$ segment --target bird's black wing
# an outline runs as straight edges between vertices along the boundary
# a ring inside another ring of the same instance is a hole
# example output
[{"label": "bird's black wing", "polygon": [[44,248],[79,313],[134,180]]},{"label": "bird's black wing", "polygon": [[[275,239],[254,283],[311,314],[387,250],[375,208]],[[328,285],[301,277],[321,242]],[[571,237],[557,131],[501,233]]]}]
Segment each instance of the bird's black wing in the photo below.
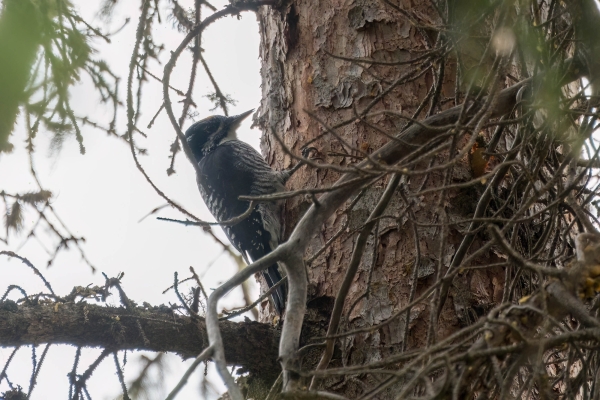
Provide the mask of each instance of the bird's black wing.
[{"label": "bird's black wing", "polygon": [[[268,194],[277,191],[276,175],[256,150],[243,142],[237,141],[220,144],[217,148],[200,160],[199,165],[198,184],[202,197],[213,216],[219,221],[225,221],[243,214],[249,206],[249,201],[238,200],[238,196],[247,195]],[[249,216],[235,225],[222,227],[226,235],[234,247],[243,255],[247,262],[255,261],[272,251],[279,241],[279,227],[271,220],[276,219],[265,215],[265,209],[257,207]],[[282,278],[276,264],[263,271],[266,282],[270,288]],[[286,294],[285,285],[281,285],[273,295],[274,304],[279,314],[283,310]]]}]

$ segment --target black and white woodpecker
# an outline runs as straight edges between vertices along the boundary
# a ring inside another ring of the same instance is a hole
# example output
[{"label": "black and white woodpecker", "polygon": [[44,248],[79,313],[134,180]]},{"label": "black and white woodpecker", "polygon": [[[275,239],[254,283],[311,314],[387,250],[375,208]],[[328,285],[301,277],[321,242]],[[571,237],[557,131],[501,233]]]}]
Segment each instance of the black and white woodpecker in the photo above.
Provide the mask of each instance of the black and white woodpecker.
[{"label": "black and white woodpecker", "polygon": [[[197,163],[197,182],[201,195],[209,210],[218,222],[226,221],[239,216],[247,211],[250,203],[239,199],[239,196],[255,196],[266,195],[284,190],[285,182],[297,167],[286,171],[274,171],[254,148],[237,138],[236,131],[242,120],[253,112],[251,110],[239,115],[229,117],[225,116],[211,116],[195,123],[188,128],[185,135]],[[232,226],[221,226],[232,245],[240,252],[247,263],[252,263],[275,249],[281,241],[280,207],[275,201],[259,202],[249,216]],[[284,311],[287,291],[285,284],[278,287],[272,295],[273,304],[279,316]],[[276,263],[262,272],[269,289],[283,278]]]}]

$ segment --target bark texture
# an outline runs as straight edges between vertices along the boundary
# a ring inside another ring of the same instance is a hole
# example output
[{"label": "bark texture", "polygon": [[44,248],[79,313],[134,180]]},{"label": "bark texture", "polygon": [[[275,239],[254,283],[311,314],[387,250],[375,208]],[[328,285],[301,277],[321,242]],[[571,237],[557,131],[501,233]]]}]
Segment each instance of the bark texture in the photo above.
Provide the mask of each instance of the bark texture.
[{"label": "bark texture", "polygon": [[[323,125],[332,126],[368,105],[383,89],[374,75],[391,80],[410,72],[409,67],[374,66],[368,70],[355,63],[334,58],[330,54],[347,57],[366,58],[390,62],[410,59],[431,46],[430,32],[420,31],[399,13],[381,2],[359,1],[341,2],[295,1],[278,10],[265,10],[260,16],[263,96],[257,122],[266,132],[263,149],[272,165],[280,169],[289,167],[293,162],[273,136],[274,132],[281,136],[286,147],[297,154],[304,144],[325,132]],[[392,220],[381,220],[377,239],[370,236],[355,280],[348,296],[343,314],[348,317],[343,322],[347,328],[365,327],[385,320],[408,302],[411,285],[411,270],[418,268],[418,280],[426,280],[435,275],[440,264],[447,265],[455,249],[453,244],[442,247],[439,229],[432,227],[419,229],[417,238],[423,257],[415,266],[415,237],[411,225],[405,219],[399,226]],[[341,209],[325,223],[320,235],[314,238],[305,258],[309,259],[345,225],[344,240],[337,241],[307,266],[309,282],[309,314],[307,324],[313,327],[316,334],[323,329],[351,256],[354,243],[352,233],[363,224],[382,193],[386,182],[382,181],[367,191],[351,212],[346,213]],[[426,324],[422,324],[427,306],[423,304],[412,309],[410,336],[405,338],[405,318],[399,318],[382,329],[365,335],[359,335],[344,343],[343,356],[348,363],[357,364],[378,360],[398,350],[406,339],[410,348],[422,346],[427,336]],[[341,140],[369,155],[387,142],[387,138],[357,121],[338,130],[342,140],[329,135],[310,144],[319,150],[319,160],[344,167],[356,162],[353,158],[333,155],[347,152]],[[394,89],[372,111],[382,110],[392,103],[396,111],[412,114],[426,95],[434,77],[430,71],[417,79]],[[302,169],[289,183],[288,189],[330,187],[341,175],[331,170]],[[311,203],[308,198],[294,198],[286,203],[284,219],[288,233]],[[434,220],[439,213],[437,196],[432,196],[413,206],[424,219]],[[437,335],[446,336],[459,324],[456,315],[448,306],[441,319]],[[427,1],[404,2],[400,5],[435,20],[434,11]],[[383,115],[373,121],[393,132],[399,132],[403,122]],[[477,282],[488,302],[495,292],[493,283],[484,278]],[[392,200],[386,213],[399,215],[403,204],[398,194]],[[457,168],[452,180],[465,180],[471,177],[463,165]],[[441,185],[442,174],[428,181],[427,186]],[[450,206],[449,212],[461,215],[465,210]],[[348,388],[342,392],[357,395],[358,388]],[[423,179],[414,179],[405,183],[420,185]],[[368,296],[364,296],[368,280],[372,280]],[[453,81],[448,80],[443,84],[452,91]],[[308,115],[307,110],[313,112],[323,124]],[[350,310],[359,297],[363,298]],[[362,156],[355,151],[351,155]]]}]

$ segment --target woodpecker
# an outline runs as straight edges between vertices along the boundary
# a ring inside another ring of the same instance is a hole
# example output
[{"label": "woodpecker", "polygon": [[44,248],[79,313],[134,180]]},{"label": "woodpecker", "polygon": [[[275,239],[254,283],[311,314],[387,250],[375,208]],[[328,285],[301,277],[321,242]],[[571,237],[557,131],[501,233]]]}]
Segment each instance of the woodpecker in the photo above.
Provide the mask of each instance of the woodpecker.
[{"label": "woodpecker", "polygon": [[[248,210],[249,201],[239,200],[239,196],[251,196],[266,195],[284,190],[285,182],[297,167],[286,171],[274,171],[257,151],[247,143],[238,140],[236,130],[244,119],[254,111],[251,110],[235,116],[211,116],[195,123],[188,128],[185,135],[197,163],[197,182],[201,196],[211,213],[218,222],[229,220],[242,214]],[[248,217],[233,226],[221,226],[231,244],[237,249],[248,264],[257,260],[269,253],[277,247],[281,239],[280,206],[274,202],[260,202]],[[287,289],[284,283],[278,287],[271,297],[276,311],[280,316],[285,306]],[[282,279],[277,263],[262,271],[269,289]]]}]

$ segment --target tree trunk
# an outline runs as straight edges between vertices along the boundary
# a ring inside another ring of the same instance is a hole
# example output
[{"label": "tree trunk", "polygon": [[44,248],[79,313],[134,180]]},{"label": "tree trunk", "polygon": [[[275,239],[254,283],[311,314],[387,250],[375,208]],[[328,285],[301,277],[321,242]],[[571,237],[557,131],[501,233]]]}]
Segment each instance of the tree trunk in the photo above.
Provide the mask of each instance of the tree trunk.
[{"label": "tree trunk", "polygon": [[[526,196],[532,188],[508,172],[512,157],[501,153],[518,150],[518,130],[507,132],[503,125],[485,126],[495,117],[511,114],[511,110],[495,111],[499,91],[534,73],[540,59],[532,58],[527,47],[532,37],[516,37],[526,9],[511,6],[490,8],[482,2],[449,1],[441,12],[431,1],[372,2],[358,0],[347,2],[292,1],[278,9],[263,9],[260,14],[263,97],[255,122],[265,131],[262,149],[274,169],[290,168],[304,146],[317,148],[310,157],[325,167],[304,166],[288,183],[288,190],[327,188],[335,184],[344,169],[365,159],[408,126],[451,107],[465,104],[460,117],[466,129],[438,140],[400,161],[409,166],[369,185],[324,223],[304,255],[309,283],[308,311],[303,332],[303,344],[319,342],[315,338],[360,329],[365,331],[338,338],[333,348],[308,351],[303,360],[303,371],[366,365],[414,350],[424,350],[479,320],[497,305],[535,292],[536,279],[509,263],[510,255],[475,217],[514,218],[532,213],[532,219],[503,226],[511,245],[525,255],[536,254],[546,265],[561,268],[573,253],[573,246],[557,234],[549,239],[558,225],[569,236],[570,225],[536,218],[542,208],[521,198],[522,210],[499,205],[491,199],[490,193],[509,198],[518,186]],[[313,390],[325,390],[356,398],[367,393],[378,398],[395,398],[407,381],[373,374],[335,375],[312,378],[309,372],[305,383]],[[318,205],[318,193],[288,198],[284,211],[285,231],[289,235],[303,214],[313,203]],[[538,18],[552,19],[543,3],[536,11]],[[556,256],[556,243],[563,243],[563,257]],[[341,310],[339,324],[335,324],[336,302]],[[556,124],[554,134],[565,131],[566,125]],[[453,48],[447,54],[431,55],[443,48]],[[532,165],[544,160],[533,152]],[[560,147],[553,147],[552,154],[561,154]],[[537,110],[538,120],[548,115]],[[470,376],[466,367],[460,378]],[[542,176],[536,187],[548,181]],[[500,153],[495,159],[485,152]],[[418,63],[429,55],[431,62]],[[540,167],[531,167],[535,176]]]},{"label": "tree trunk", "polygon": [[[318,150],[317,161],[343,167],[348,166],[384,145],[389,139],[363,122],[357,120],[336,130],[337,137],[326,133],[326,127],[351,117],[356,110],[362,110],[390,87],[389,82],[403,75],[415,74],[411,66],[361,64],[339,59],[334,56],[370,59],[386,62],[407,61],[432,48],[436,38],[435,32],[414,27],[408,19],[382,2],[355,1],[343,2],[294,1],[279,10],[266,9],[260,15],[263,97],[257,120],[266,134],[262,146],[272,166],[278,169],[288,168],[295,162],[273,135],[279,135],[285,147],[296,155],[307,142]],[[384,214],[397,218],[381,219],[369,238],[343,308],[342,326],[345,330],[368,327],[386,320],[420,294],[441,274],[445,273],[462,234],[436,226],[421,227],[411,222],[411,215],[417,212],[420,220],[432,223],[463,219],[471,210],[478,193],[471,191],[451,190],[411,201],[409,214],[401,192],[414,192],[448,183],[463,182],[473,177],[464,158],[447,176],[443,171],[425,176],[404,176]],[[319,235],[313,238],[305,257],[309,283],[309,312],[307,316],[305,338],[324,335],[334,302],[344,278],[356,241],[356,231],[362,227],[390,180],[389,176],[367,189],[352,208],[342,208],[323,225]],[[464,319],[469,319],[469,309],[460,309],[474,300],[461,298],[457,304],[446,302],[441,317],[430,325],[433,304],[423,303],[411,308],[408,330],[406,326],[406,314],[375,331],[350,337],[337,343],[331,366],[354,365],[375,361],[398,352],[422,347],[454,332]],[[412,116],[440,73],[440,68],[428,70],[412,81],[394,88],[371,109],[371,113],[387,109]],[[486,271],[459,282],[461,295],[469,285],[478,303],[486,306],[498,300],[502,293],[502,275]],[[289,181],[288,190],[331,187],[341,175],[334,170],[304,167]],[[307,196],[299,196],[287,201],[283,217],[288,235],[312,200]],[[362,392],[361,383],[350,381],[339,384],[339,378],[324,380],[322,387],[354,398]],[[440,22],[429,1],[404,1],[403,7],[434,23]],[[393,116],[380,115],[369,121],[396,135],[407,122]],[[441,71],[441,96],[454,97],[455,73]],[[341,229],[341,236],[315,258],[315,254]],[[304,361],[313,368],[318,363],[320,350]],[[372,378],[366,378],[364,383],[373,384]]]}]

